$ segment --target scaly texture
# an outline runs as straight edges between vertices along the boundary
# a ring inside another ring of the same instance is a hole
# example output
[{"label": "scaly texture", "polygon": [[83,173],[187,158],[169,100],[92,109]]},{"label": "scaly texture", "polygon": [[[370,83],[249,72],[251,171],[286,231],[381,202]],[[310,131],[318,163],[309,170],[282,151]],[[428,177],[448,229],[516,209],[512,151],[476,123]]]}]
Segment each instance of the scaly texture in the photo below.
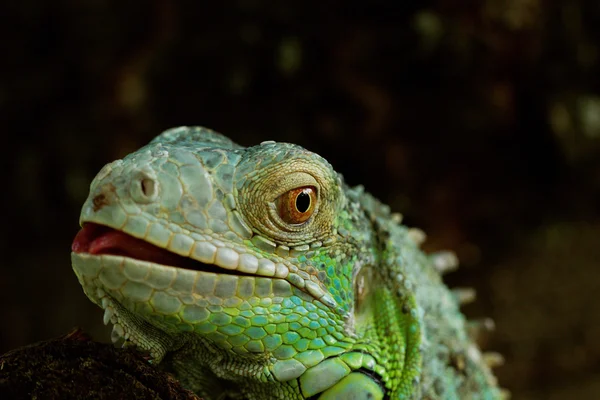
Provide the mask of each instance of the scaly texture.
[{"label": "scaly texture", "polygon": [[400,224],[400,217],[360,188],[349,188],[325,159],[298,146],[285,143],[266,142],[244,149],[218,133],[199,127],[180,127],[164,132],[145,147],[104,167],[91,184],[90,196],[82,208],[80,222],[83,227],[73,244],[72,265],[87,296],[105,310],[105,323],[113,323],[113,339],[122,338],[151,354],[152,360],[175,374],[182,383],[206,399],[238,398],[259,399],[386,399],[492,399],[501,397],[494,378],[475,344],[468,336],[458,297],[444,286],[439,271],[453,267],[455,260],[448,254],[426,255],[417,247],[423,234]]}]

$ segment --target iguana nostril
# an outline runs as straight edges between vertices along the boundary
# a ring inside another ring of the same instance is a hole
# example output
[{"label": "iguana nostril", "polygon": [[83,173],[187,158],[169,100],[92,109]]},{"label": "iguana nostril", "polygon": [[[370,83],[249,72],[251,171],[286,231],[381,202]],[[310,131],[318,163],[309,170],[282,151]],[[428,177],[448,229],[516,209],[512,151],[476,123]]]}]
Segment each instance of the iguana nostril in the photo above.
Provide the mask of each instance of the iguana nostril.
[{"label": "iguana nostril", "polygon": [[154,195],[155,189],[155,184],[154,180],[147,178],[145,178],[141,180],[141,189],[143,194],[147,197],[151,197]]},{"label": "iguana nostril", "polygon": [[139,203],[148,203],[153,201],[157,198],[158,192],[158,184],[156,180],[145,172],[139,172],[131,181],[131,185],[130,190],[133,200]]}]

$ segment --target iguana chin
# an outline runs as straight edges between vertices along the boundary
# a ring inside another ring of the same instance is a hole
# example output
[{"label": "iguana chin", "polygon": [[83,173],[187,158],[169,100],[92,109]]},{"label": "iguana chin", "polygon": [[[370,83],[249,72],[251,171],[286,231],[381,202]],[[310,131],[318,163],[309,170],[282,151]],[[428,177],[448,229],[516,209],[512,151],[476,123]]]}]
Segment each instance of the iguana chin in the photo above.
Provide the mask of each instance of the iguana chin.
[{"label": "iguana chin", "polygon": [[152,360],[173,373],[183,384],[205,399],[241,398],[256,399],[500,399],[501,393],[477,346],[467,334],[465,319],[459,310],[459,299],[441,281],[440,270],[452,268],[456,262],[451,254],[426,255],[419,249],[420,233],[401,225],[400,217],[359,187],[349,188],[325,159],[296,145],[269,141],[246,149],[208,128],[180,127],[165,131],[143,148],[105,166],[94,179],[80,217],[81,228],[72,245],[72,266],[87,296],[105,310],[104,323],[113,323],[113,340],[122,339],[149,353]]}]

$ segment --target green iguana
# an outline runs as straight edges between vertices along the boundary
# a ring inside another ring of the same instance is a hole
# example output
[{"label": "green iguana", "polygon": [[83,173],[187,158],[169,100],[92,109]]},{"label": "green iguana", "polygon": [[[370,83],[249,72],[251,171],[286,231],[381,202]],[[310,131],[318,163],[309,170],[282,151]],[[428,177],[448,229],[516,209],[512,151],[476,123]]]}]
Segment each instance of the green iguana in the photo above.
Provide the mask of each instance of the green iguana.
[{"label": "green iguana", "polygon": [[414,399],[496,399],[502,396],[480,350],[468,335],[465,318],[459,310],[459,297],[441,281],[441,271],[455,267],[456,261],[451,253],[425,254],[418,248],[422,234],[401,224],[400,217],[359,187],[349,188],[325,159],[296,145],[269,141],[245,149],[215,131],[199,127],[180,127],[166,131],[138,151],[105,166],[94,179],[79,220],[82,227],[72,246],[72,266],[87,296],[105,310],[104,322],[113,324],[113,342],[121,338],[149,354],[152,361],[174,374],[183,384],[205,399]]}]

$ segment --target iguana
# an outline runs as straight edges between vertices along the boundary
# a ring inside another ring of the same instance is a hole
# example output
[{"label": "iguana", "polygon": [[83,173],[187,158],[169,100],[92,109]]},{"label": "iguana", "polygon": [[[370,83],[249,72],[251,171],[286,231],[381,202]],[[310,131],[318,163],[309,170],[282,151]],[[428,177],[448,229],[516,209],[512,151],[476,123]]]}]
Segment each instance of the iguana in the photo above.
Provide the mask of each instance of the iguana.
[{"label": "iguana", "polygon": [[459,310],[459,297],[443,284],[440,271],[455,266],[451,252],[427,255],[419,249],[420,231],[402,226],[400,216],[359,187],[349,188],[325,159],[295,144],[267,141],[245,149],[219,133],[200,127],[179,127],[165,131],[144,147],[104,167],[94,179],[80,217],[81,228],[72,245],[72,266],[88,298],[104,309],[104,322],[113,324],[113,342],[120,338],[149,354],[150,360],[171,372],[186,386],[205,399],[499,399],[502,394],[479,349],[468,335],[465,318]]}]

